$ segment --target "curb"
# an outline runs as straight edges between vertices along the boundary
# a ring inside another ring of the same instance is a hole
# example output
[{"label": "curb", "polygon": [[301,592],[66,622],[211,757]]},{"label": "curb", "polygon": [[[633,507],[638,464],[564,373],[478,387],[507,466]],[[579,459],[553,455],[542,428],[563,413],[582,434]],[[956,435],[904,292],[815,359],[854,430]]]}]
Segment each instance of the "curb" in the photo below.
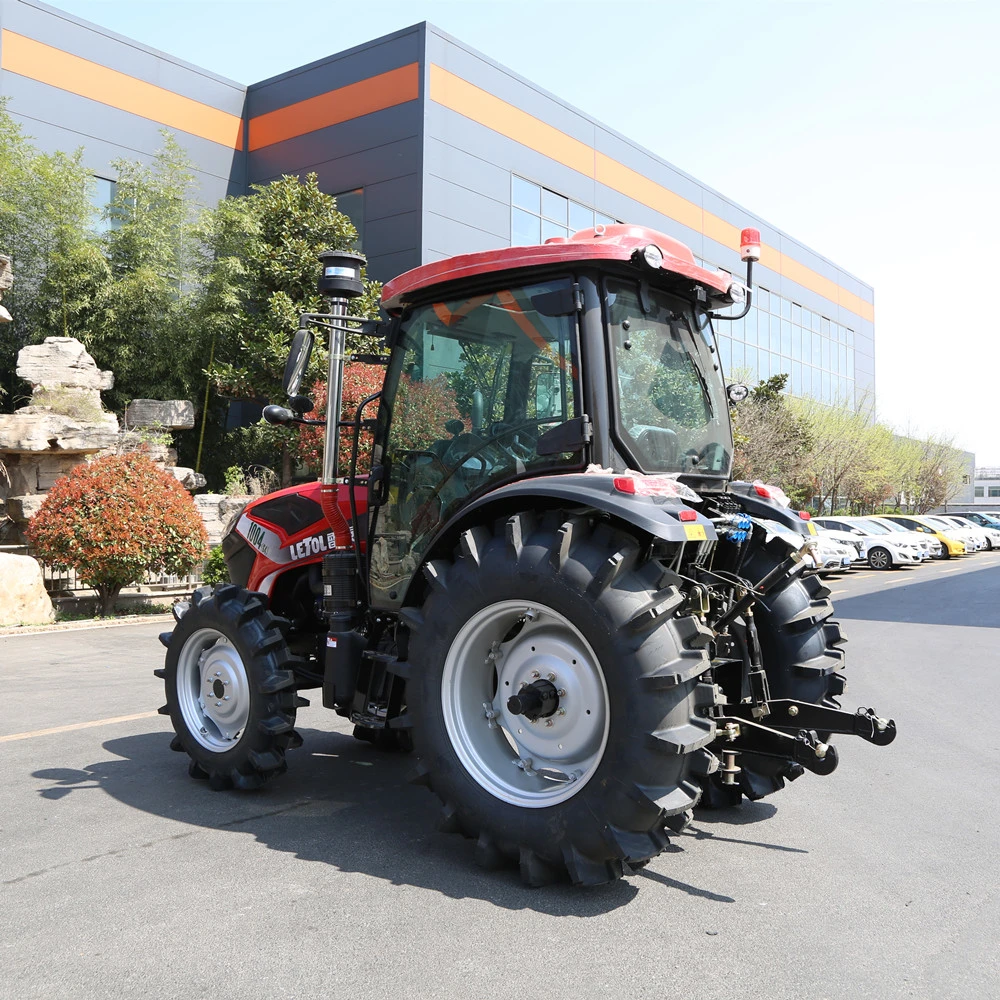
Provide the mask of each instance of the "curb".
[{"label": "curb", "polygon": [[0,638],[17,635],[35,635],[48,633],[122,627],[133,625],[153,623],[174,620],[170,611],[163,614],[136,616],[128,616],[127,620],[116,619],[112,620],[86,620],[78,622],[55,623],[44,625],[4,626],[0,628]]}]

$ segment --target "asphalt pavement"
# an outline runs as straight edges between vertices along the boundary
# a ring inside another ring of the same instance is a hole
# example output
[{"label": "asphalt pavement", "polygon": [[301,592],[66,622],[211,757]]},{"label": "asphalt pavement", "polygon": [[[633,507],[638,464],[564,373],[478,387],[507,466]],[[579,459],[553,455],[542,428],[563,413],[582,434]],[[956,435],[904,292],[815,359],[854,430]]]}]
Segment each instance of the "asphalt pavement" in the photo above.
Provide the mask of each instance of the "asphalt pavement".
[{"label": "asphalt pavement", "polygon": [[525,888],[514,871],[485,872],[474,867],[472,843],[437,831],[437,800],[404,780],[412,761],[354,741],[342,720],[314,705],[298,714],[306,745],[289,755],[289,773],[254,794],[218,793],[187,777],[186,756],[169,751],[170,722],[154,713],[164,698],[151,670],[162,662],[159,623],[0,637],[0,998],[326,998],[330,997],[651,998],[810,1000],[850,998],[992,998],[1000,995],[995,949],[1000,920],[995,870],[1000,846],[994,733],[977,709],[996,699],[1000,604],[1000,552],[890,573],[856,572],[828,582],[849,638],[846,707],[871,706],[896,720],[900,735],[888,749],[841,737],[839,770],[826,778],[808,774],[769,800],[718,813],[698,813],[691,828],[640,874],[601,889]]}]

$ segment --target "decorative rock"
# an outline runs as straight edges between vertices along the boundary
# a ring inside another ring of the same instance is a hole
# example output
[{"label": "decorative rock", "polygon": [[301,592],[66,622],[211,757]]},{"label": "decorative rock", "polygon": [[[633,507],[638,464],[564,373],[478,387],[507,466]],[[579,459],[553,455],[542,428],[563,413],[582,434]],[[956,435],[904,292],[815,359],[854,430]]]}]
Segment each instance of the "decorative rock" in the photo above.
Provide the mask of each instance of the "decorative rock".
[{"label": "decorative rock", "polygon": [[40,509],[45,499],[45,494],[33,494],[35,495],[17,496],[9,497],[7,501],[7,513],[15,523],[26,524]]},{"label": "decorative rock", "polygon": [[80,463],[80,455],[54,453],[37,456],[27,456],[13,455],[6,460],[9,483],[9,492],[14,495],[27,495],[49,491],[57,480],[70,473],[73,468]]},{"label": "decorative rock", "polygon": [[247,496],[233,496],[226,494],[202,494],[192,497],[206,527],[210,544],[215,545],[219,543],[229,524],[243,509],[251,498]]},{"label": "decorative rock", "polygon": [[15,453],[29,453],[55,450],[65,453],[88,453],[114,447],[118,436],[118,422],[114,414],[102,413],[99,419],[92,422],[82,422],[40,407],[26,407],[12,414],[0,414],[0,452]]},{"label": "decorative rock", "polygon": [[42,344],[22,348],[18,355],[16,374],[34,386],[48,389],[66,387],[96,390],[110,389],[115,382],[111,371],[100,371],[96,363],[79,341],[74,338],[47,337]]},{"label": "decorative rock", "polygon": [[197,473],[192,469],[181,467],[170,467],[163,470],[175,476],[187,490],[193,490],[201,488],[206,485],[206,478],[201,473]]},{"label": "decorative rock", "polygon": [[51,600],[45,590],[40,566],[36,560],[28,556],[0,553],[0,580],[4,581],[0,589],[0,625],[31,624],[41,624],[53,621],[55,616]]},{"label": "decorative rock", "polygon": [[130,428],[142,427],[146,428],[181,429],[192,429],[195,425],[195,418],[193,402],[185,400],[170,400],[164,401],[145,399],[133,399],[126,409],[125,420],[126,426]]}]

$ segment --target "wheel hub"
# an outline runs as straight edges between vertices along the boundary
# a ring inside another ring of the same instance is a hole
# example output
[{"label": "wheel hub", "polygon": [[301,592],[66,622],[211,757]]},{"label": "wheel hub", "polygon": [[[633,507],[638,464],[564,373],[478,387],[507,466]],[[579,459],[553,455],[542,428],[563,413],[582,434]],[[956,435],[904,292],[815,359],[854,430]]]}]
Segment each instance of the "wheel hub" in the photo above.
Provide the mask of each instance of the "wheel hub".
[{"label": "wheel hub", "polygon": [[250,689],[244,664],[240,654],[223,633],[207,627],[194,633],[185,643],[179,657],[177,673],[177,688],[179,708],[189,731],[204,747],[215,752],[226,752],[240,738],[246,726],[250,710]]},{"label": "wheel hub", "polygon": [[560,613],[542,606],[507,600],[484,608],[470,619],[458,633],[445,660],[442,693],[445,720],[454,749],[474,779],[498,798],[519,805],[541,808],[574,795],[598,767],[606,744],[608,727],[607,689],[598,659],[578,629]]},{"label": "wheel hub", "polygon": [[531,722],[553,715],[558,707],[559,691],[550,680],[544,679],[522,687],[518,695],[511,696],[507,702],[507,711],[513,715],[522,715]]}]

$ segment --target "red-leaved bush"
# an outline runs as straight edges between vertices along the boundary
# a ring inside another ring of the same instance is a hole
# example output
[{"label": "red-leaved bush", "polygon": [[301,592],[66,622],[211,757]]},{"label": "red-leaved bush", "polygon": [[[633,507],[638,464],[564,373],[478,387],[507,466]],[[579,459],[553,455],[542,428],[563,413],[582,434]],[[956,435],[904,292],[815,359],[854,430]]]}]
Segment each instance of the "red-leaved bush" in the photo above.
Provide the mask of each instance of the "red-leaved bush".
[{"label": "red-leaved bush", "polygon": [[[386,368],[357,362],[346,364],[344,368],[342,390],[342,420],[353,420],[358,405],[362,399],[381,389]],[[293,447],[294,455],[317,477],[321,474],[325,428],[321,426],[299,426],[298,438]],[[339,458],[339,475],[348,475],[353,433],[353,429],[343,428],[340,433]],[[370,471],[372,434],[362,430],[359,441],[358,475]],[[317,382],[313,388],[312,397],[316,409],[306,416],[317,419],[325,417],[327,404],[327,387],[325,382]],[[377,402],[373,402],[366,408],[363,419],[373,419],[378,409]]]},{"label": "red-leaved bush", "polygon": [[121,589],[142,579],[148,571],[184,574],[204,557],[207,539],[204,526],[191,497],[181,484],[143,455],[134,453],[105,457],[77,467],[53,485],[26,532],[38,558],[60,568],[73,568],[82,582],[98,591],[102,613],[109,614]]}]

